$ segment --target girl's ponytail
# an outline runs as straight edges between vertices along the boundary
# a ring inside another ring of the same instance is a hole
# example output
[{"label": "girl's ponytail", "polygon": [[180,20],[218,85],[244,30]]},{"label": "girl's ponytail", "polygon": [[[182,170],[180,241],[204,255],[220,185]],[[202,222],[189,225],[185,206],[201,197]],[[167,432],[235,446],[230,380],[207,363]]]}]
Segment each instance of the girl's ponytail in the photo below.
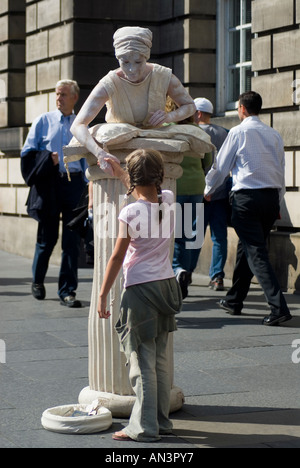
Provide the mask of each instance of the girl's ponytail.
[{"label": "girl's ponytail", "polygon": [[157,182],[156,186],[157,190],[158,199],[159,207],[159,223],[161,223],[163,216],[163,207],[161,206],[162,204],[162,192],[160,182]]}]

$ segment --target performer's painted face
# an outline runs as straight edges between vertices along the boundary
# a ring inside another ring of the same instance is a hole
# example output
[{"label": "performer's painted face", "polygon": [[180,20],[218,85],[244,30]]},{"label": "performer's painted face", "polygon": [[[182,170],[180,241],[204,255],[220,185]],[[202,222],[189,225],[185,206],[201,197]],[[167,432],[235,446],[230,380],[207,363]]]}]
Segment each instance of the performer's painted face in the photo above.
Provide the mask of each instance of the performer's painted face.
[{"label": "performer's painted face", "polygon": [[124,78],[131,82],[136,83],[143,81],[146,76],[147,72],[147,66],[146,68],[147,61],[145,57],[138,52],[133,51],[129,51],[129,52],[121,56],[119,59],[120,68],[121,68],[124,75]]}]

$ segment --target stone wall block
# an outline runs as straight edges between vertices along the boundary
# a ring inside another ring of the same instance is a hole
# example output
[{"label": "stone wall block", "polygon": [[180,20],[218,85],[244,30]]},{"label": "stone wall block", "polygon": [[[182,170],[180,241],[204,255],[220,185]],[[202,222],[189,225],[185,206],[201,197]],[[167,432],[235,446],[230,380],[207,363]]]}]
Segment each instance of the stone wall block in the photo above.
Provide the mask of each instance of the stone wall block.
[{"label": "stone wall block", "polygon": [[268,75],[266,80],[266,75],[257,76],[252,78],[252,89],[259,93],[263,98],[263,108],[273,108],[289,106],[293,106],[293,91],[292,87],[293,79],[293,72],[291,71]]},{"label": "stone wall block", "polygon": [[[12,97],[16,96],[20,97],[24,97],[25,89],[25,73],[21,72],[22,73],[12,72],[8,72],[4,73],[0,73],[0,77],[1,85],[0,89],[6,91],[6,97]],[[1,92],[0,98],[4,97]]]},{"label": "stone wall block", "polygon": [[48,93],[48,110],[49,112],[53,111],[57,109],[56,102],[56,92],[52,92]]},{"label": "stone wall block", "polygon": [[43,0],[38,2],[37,7],[37,27],[40,29],[47,27],[60,22],[60,16],[61,18],[60,9],[61,0]]},{"label": "stone wall block", "polygon": [[298,187],[300,187],[300,151],[296,151],[295,154],[295,185]]},{"label": "stone wall block", "polygon": [[8,161],[8,184],[17,185],[24,185],[24,180],[21,173],[20,160],[20,158],[9,158]]},{"label": "stone wall block", "polygon": [[25,44],[9,44],[8,49],[8,67],[11,71],[17,69],[24,69],[25,67]]},{"label": "stone wall block", "polygon": [[27,66],[26,69],[26,93],[32,93],[37,91],[37,65],[32,65],[34,66]]},{"label": "stone wall block", "polygon": [[[200,85],[196,87],[194,86],[190,86],[187,88],[189,93],[194,99],[198,97],[205,97],[211,101],[215,109],[216,105],[216,102],[215,89],[211,87],[208,87],[204,85],[202,86]],[[225,124],[226,126],[227,124],[227,119]]]},{"label": "stone wall block", "polygon": [[294,187],[294,152],[292,151],[286,151],[285,154],[285,179],[286,187]]},{"label": "stone wall block", "polygon": [[300,22],[300,0],[296,0],[296,23],[299,24]]},{"label": "stone wall block", "polygon": [[289,191],[285,193],[284,202],[281,208],[281,212],[282,220],[277,222],[278,226],[290,227],[294,227],[299,228],[300,224],[300,212],[299,208],[300,202],[300,192]]},{"label": "stone wall block", "polygon": [[[75,15],[75,8],[76,0],[62,0],[61,5],[61,21],[65,21],[71,19],[73,19]],[[77,17],[80,15],[76,14],[76,18]],[[78,2],[81,3],[82,6],[82,2]]]},{"label": "stone wall block", "polygon": [[74,28],[72,23],[69,23],[62,26],[57,27],[49,30],[49,57],[56,57],[61,55],[70,53],[74,53]]},{"label": "stone wall block", "polygon": [[27,6],[26,9],[26,32],[29,33],[30,33],[36,30],[37,28],[37,5],[35,2],[35,4]]},{"label": "stone wall block", "polygon": [[8,44],[2,44],[4,45],[0,45],[0,70],[5,70],[8,68],[9,58],[9,48]]},{"label": "stone wall block", "polygon": [[215,20],[190,19],[192,20],[186,20],[184,24],[185,30],[186,30],[184,47],[186,48],[214,50],[216,49],[216,24]]},{"label": "stone wall block", "polygon": [[299,130],[300,124],[300,113],[297,109],[297,111],[286,112],[274,113],[273,116],[273,126],[281,135],[284,141],[285,147],[289,147],[300,146],[300,134]]},{"label": "stone wall block", "polygon": [[0,103],[0,128],[3,127],[16,126],[23,125],[24,119],[24,109],[25,105],[23,101],[8,101]]},{"label": "stone wall block", "polygon": [[29,188],[27,187],[17,187],[16,192],[16,210],[18,214],[26,215],[27,213],[27,208],[26,203],[28,196],[29,192]]},{"label": "stone wall block", "polygon": [[25,103],[26,105],[26,122],[27,124],[31,124],[35,118],[45,112],[48,112],[48,95],[46,94],[40,94],[42,95],[32,96],[26,97]]},{"label": "stone wall block", "polygon": [[24,41],[25,33],[25,18],[23,14],[19,15],[17,15],[9,16],[9,40],[13,40]]},{"label": "stone wall block", "polygon": [[6,127],[8,124],[8,103],[7,101],[5,102],[1,102],[0,107],[0,127]]},{"label": "stone wall block", "polygon": [[48,62],[42,63],[37,65],[37,91],[41,91],[54,88],[56,84],[60,78],[60,60],[53,60]]},{"label": "stone wall block", "polygon": [[216,0],[209,0],[211,1],[203,0],[188,0],[190,1],[174,0],[174,14],[180,16],[190,14],[211,15],[215,15],[216,11]]},{"label": "stone wall block", "polygon": [[27,129],[23,127],[8,128],[1,129],[0,136],[0,147],[5,154],[11,154],[19,158],[20,153],[20,149],[22,146],[24,141],[27,134]]},{"label": "stone wall block", "polygon": [[[32,260],[34,254],[37,231],[37,222],[31,218],[25,217],[21,217],[3,216],[1,220],[0,229],[0,248],[8,252],[24,256]],[[59,266],[61,262],[61,243],[58,242],[51,257],[51,262]]]},{"label": "stone wall block", "polygon": [[252,41],[252,70],[255,71],[266,70],[271,68],[271,36],[265,36],[261,37],[255,38]]},{"label": "stone wall block", "polygon": [[0,70],[5,71],[8,69],[12,70],[17,69],[23,69],[25,66],[25,45],[21,44],[11,44],[7,43],[7,44],[0,45]]},{"label": "stone wall block", "polygon": [[[174,56],[172,67],[173,72],[183,84],[192,83],[192,87],[196,89],[205,87],[209,84],[215,85],[216,65],[215,54],[197,53],[192,54],[188,53]],[[215,102],[215,92],[213,89],[213,99]],[[195,96],[199,96],[198,91]],[[197,82],[197,86],[193,85]]]},{"label": "stone wall block", "polygon": [[113,53],[113,35],[115,30],[112,24],[106,24],[102,25],[95,23],[84,23],[76,22],[74,26],[74,52],[86,52],[91,53],[95,52],[108,53]]},{"label": "stone wall block", "polygon": [[25,28],[25,21],[23,15],[7,15],[0,17],[0,42],[11,40],[24,40]]},{"label": "stone wall block", "polygon": [[291,31],[279,33],[274,35],[273,42],[273,63],[274,67],[298,66],[300,62],[300,50],[299,46],[300,40],[300,30],[296,29]]},{"label": "stone wall block", "polygon": [[7,14],[6,16],[0,17],[0,42],[3,42],[8,40],[9,32],[9,18]]},{"label": "stone wall block", "polygon": [[184,21],[179,21],[175,23],[166,24],[162,29],[160,33],[160,49],[161,53],[165,53],[169,52],[169,53],[178,51],[183,49],[183,45],[185,40]]},{"label": "stone wall block", "polygon": [[106,75],[109,71],[114,69],[118,67],[118,61],[113,57],[106,57],[82,56],[78,56],[74,58],[74,74],[81,85],[88,85],[92,83],[96,85],[101,78]]},{"label": "stone wall block", "polygon": [[46,59],[49,56],[48,51],[48,31],[44,31],[33,35],[28,36],[26,40],[26,63],[28,64],[42,60]]},{"label": "stone wall block", "polygon": [[[118,27],[122,21],[124,26],[129,24],[133,21],[140,24],[142,19],[149,22],[156,21],[160,21],[171,18],[173,14],[173,2],[169,0],[155,0],[144,2],[137,0],[123,1],[125,0],[115,0],[108,2],[101,0],[74,0],[74,8],[73,13],[76,18],[93,18],[98,19],[109,18],[118,22]],[[72,5],[66,5],[67,11],[70,11]]]},{"label": "stone wall block", "polygon": [[215,54],[203,53],[194,53],[192,54],[188,53],[184,55],[184,67],[185,73],[184,75],[188,83],[189,82],[208,83],[215,84],[216,66]]},{"label": "stone wall block", "polygon": [[3,14],[8,12],[8,11],[12,12],[16,12],[23,11],[24,9],[24,0],[1,0],[0,5],[0,14]]},{"label": "stone wall block", "polygon": [[62,58],[60,61],[60,79],[73,79],[74,77],[74,56],[67,56],[69,57]]},{"label": "stone wall block", "polygon": [[0,213],[16,214],[16,189],[13,187],[0,187]]},{"label": "stone wall block", "polygon": [[0,184],[7,184],[8,182],[8,159],[4,158],[2,159],[0,159]]},{"label": "stone wall block", "polygon": [[294,104],[299,105],[300,103],[300,70],[296,70],[296,78],[294,82],[293,83],[293,100]]},{"label": "stone wall block", "polygon": [[252,2],[252,33],[260,32],[280,28],[291,25],[293,25],[294,19],[294,0],[256,0]]},{"label": "stone wall block", "polygon": [[20,100],[22,101],[9,101],[9,106],[8,127],[19,127],[23,125],[24,125],[25,105],[25,100]]}]

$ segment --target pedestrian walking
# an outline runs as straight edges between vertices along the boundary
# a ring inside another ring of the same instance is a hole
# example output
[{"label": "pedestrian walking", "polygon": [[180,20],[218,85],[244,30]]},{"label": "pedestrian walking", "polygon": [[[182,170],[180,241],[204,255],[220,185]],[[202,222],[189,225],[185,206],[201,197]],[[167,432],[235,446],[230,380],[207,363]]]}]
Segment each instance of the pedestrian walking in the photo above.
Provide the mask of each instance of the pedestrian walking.
[{"label": "pedestrian walking", "polygon": [[227,175],[232,172],[233,183],[232,188],[232,224],[239,238],[236,261],[233,277],[232,286],[227,293],[225,299],[218,304],[230,314],[235,315],[240,315],[243,307],[243,303],[249,291],[251,279],[255,275],[263,290],[271,311],[270,315],[263,319],[263,325],[276,325],[292,318],[284,296],[269,260],[266,241],[270,231],[279,215],[280,204],[285,192],[285,164],[284,145],[281,137],[277,131],[261,122],[258,116],[262,106],[262,99],[260,95],[252,90],[239,96],[238,112],[241,124],[231,129],[225,142],[219,151],[215,164],[207,175],[206,180],[205,196],[208,201],[216,189],[224,180]]},{"label": "pedestrian walking", "polygon": [[[231,186],[231,177],[228,175],[221,186],[217,188],[210,201],[204,203],[204,231],[209,224],[212,243],[212,252],[209,273],[210,278],[209,287],[216,291],[224,291],[224,280],[225,274],[224,269],[227,258],[227,233],[229,205],[229,193]],[[210,135],[212,143],[217,147],[212,159],[213,163],[228,134],[228,130],[221,126],[215,124],[210,121],[214,111],[213,104],[208,99],[200,97],[194,100],[196,107],[195,121],[204,131]]]},{"label": "pedestrian walking", "polygon": [[39,300],[43,300],[47,294],[44,283],[51,255],[59,237],[59,225],[61,215],[63,224],[62,235],[62,253],[58,284],[58,294],[61,304],[70,307],[80,307],[81,303],[76,298],[76,291],[78,284],[78,261],[80,242],[80,238],[76,231],[71,231],[67,226],[74,216],[74,210],[77,206],[87,182],[84,175],[86,167],[86,159],[69,163],[69,169],[72,177],[69,182],[63,160],[63,146],[68,145],[72,137],[70,128],[75,119],[74,107],[79,97],[79,88],[77,82],[70,80],[62,80],[56,84],[56,110],[42,114],[33,123],[30,129],[21,153],[21,166],[23,176],[30,189],[29,197],[27,201],[28,214],[38,221],[38,232],[32,268],[33,279],[32,286],[32,295]]}]

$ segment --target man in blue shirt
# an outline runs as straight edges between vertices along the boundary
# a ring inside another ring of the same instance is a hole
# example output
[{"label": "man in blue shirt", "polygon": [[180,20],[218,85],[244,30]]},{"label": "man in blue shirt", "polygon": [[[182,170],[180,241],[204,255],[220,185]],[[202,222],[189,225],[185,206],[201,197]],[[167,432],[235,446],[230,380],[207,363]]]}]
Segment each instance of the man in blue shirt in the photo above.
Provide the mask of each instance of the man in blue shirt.
[{"label": "man in blue shirt", "polygon": [[75,118],[74,107],[79,97],[79,88],[77,82],[70,80],[58,81],[56,88],[56,111],[45,113],[35,119],[30,129],[21,153],[21,162],[32,160],[32,170],[30,174],[33,187],[30,197],[31,203],[31,210],[35,212],[34,218],[38,220],[38,233],[32,269],[33,274],[32,293],[36,299],[41,300],[46,296],[44,281],[47,271],[50,258],[59,236],[59,224],[61,215],[63,224],[62,237],[62,256],[58,287],[58,293],[62,305],[70,307],[81,307],[80,301],[76,300],[76,291],[78,283],[77,273],[80,238],[76,232],[70,230],[67,225],[74,216],[73,211],[78,204],[86,184],[84,173],[86,166],[86,159],[69,163],[69,170],[71,174],[71,182],[69,182],[63,160],[63,146],[68,145],[72,137],[70,128]]}]

